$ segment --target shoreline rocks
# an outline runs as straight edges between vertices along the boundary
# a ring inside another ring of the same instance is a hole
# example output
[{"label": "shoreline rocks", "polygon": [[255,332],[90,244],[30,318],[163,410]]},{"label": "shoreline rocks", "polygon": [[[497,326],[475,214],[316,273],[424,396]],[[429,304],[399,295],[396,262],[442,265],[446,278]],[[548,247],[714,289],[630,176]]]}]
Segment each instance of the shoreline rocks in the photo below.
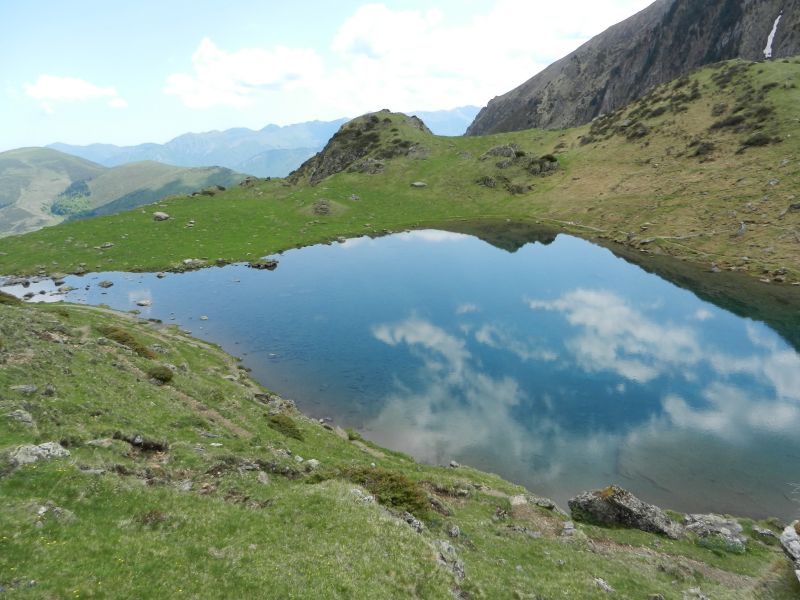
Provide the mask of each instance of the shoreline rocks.
[{"label": "shoreline rocks", "polygon": [[783,549],[788,558],[792,561],[796,578],[800,581],[800,521],[795,521],[785,528],[780,537],[780,542]]}]

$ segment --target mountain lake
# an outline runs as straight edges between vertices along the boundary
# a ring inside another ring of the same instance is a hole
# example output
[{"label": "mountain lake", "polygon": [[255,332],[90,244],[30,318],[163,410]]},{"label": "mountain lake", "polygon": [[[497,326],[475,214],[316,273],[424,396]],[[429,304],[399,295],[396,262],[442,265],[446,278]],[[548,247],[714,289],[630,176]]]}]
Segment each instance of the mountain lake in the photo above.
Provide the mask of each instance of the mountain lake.
[{"label": "mountain lake", "polygon": [[[38,301],[61,300],[142,312],[139,316],[175,324],[241,358],[261,384],[296,403],[306,414],[356,429],[372,441],[430,463],[446,464],[453,461],[496,473],[562,505],[579,491],[618,483],[647,501],[676,510],[790,519],[797,516],[796,489],[800,477],[800,356],[789,332],[800,332],[800,304],[786,306],[782,335],[762,321],[725,310],[599,246],[569,235],[534,235],[497,247],[470,235],[437,230],[422,230],[287,251],[280,255],[277,271],[256,270],[240,264],[176,274],[100,273],[65,278],[75,290],[57,296],[52,280],[2,288],[18,296],[34,291]],[[114,283],[109,289],[97,286],[103,279]]]}]

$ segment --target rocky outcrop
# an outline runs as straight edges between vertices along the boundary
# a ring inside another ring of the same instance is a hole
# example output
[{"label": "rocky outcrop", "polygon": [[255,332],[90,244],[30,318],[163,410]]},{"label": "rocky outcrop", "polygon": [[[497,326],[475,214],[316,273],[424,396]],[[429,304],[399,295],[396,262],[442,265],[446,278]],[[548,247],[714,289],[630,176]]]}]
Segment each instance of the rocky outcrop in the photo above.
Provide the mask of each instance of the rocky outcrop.
[{"label": "rocky outcrop", "polygon": [[603,489],[583,493],[567,502],[575,520],[608,526],[621,526],[664,535],[676,540],[681,534],[680,526],[672,521],[660,508],[646,503],[639,499],[629,492],[617,486],[611,486]]},{"label": "rocky outcrop", "polygon": [[646,9],[602,33],[512,91],[493,99],[478,115],[467,131],[467,135],[481,135],[534,128],[562,128],[588,123],[597,116],[611,112],[643,96],[654,86],[673,80],[701,66],[738,57],[750,60],[763,60],[776,19],[781,15],[771,46],[772,59],[800,54],[800,0],[721,0],[715,3],[704,0],[658,0]]}]

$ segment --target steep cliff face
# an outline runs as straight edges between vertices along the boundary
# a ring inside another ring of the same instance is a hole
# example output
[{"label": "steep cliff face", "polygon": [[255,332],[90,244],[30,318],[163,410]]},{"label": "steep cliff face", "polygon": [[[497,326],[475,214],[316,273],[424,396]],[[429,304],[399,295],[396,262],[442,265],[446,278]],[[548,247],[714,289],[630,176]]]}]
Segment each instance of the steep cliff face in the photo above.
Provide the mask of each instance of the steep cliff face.
[{"label": "steep cliff face", "polygon": [[763,60],[769,45],[772,60],[800,53],[800,0],[658,0],[646,9],[595,37],[571,54],[561,59],[514,90],[495,98],[481,111],[467,131],[467,135],[480,135],[534,128],[561,128],[583,124],[639,98],[654,86],[679,77],[700,66],[737,57],[752,60]]}]

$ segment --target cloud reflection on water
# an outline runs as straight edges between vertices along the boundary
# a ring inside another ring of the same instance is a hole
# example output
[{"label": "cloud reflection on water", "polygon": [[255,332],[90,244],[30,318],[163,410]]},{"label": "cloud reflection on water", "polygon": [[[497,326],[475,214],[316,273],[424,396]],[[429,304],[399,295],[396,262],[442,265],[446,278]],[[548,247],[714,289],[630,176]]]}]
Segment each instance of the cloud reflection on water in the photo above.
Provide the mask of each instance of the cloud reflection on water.
[{"label": "cloud reflection on water", "polygon": [[[526,474],[539,489],[574,486],[574,490],[621,480],[648,491],[651,497],[670,503],[692,502],[698,491],[690,485],[705,485],[710,502],[735,492],[737,500],[767,510],[764,495],[785,484],[791,474],[779,474],[784,465],[773,465],[763,447],[782,444],[798,449],[795,433],[800,427],[800,356],[777,339],[748,323],[743,335],[753,343],[746,355],[735,355],[708,342],[697,328],[710,318],[700,309],[690,315],[695,326],[667,321],[637,309],[612,291],[575,289],[554,300],[525,300],[530,309],[558,313],[571,325],[572,335],[565,340],[516,337],[494,323],[477,324],[474,329],[455,326],[455,334],[418,317],[372,327],[375,338],[393,347],[404,347],[421,361],[417,382],[400,381],[368,428],[382,441],[433,463],[471,456],[503,461],[506,476]],[[538,368],[537,377],[558,359],[558,367],[575,375],[605,372],[624,379],[611,388],[619,398],[633,393],[648,394],[652,410],[623,423],[602,418],[614,400],[599,398],[593,409],[599,415],[588,429],[572,421],[555,389],[542,389],[513,375],[489,375],[480,365],[486,348]],[[736,455],[757,465],[752,481],[743,483],[736,462],[730,462]],[[675,383],[680,390],[674,393],[670,384],[647,388],[648,384],[660,379]],[[696,381],[688,393],[678,384]],[[559,343],[566,354],[559,357]],[[728,489],[736,480],[737,490]]]}]

